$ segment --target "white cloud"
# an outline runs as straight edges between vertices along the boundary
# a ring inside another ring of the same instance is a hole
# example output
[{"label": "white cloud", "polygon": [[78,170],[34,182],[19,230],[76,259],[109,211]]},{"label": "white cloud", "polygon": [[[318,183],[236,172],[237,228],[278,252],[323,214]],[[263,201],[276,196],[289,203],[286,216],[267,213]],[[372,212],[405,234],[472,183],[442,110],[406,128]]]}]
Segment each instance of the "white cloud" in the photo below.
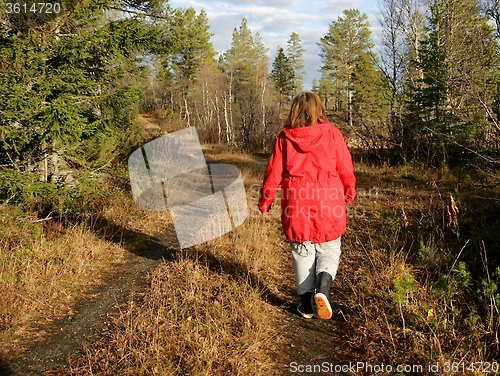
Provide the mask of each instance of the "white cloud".
[{"label": "white cloud", "polygon": [[198,11],[202,9],[209,10],[213,7],[209,5],[210,1],[204,1],[202,0],[201,2],[194,0],[175,0],[173,1],[168,1],[168,3],[171,7],[176,8],[189,8],[191,7]]},{"label": "white cloud", "polygon": [[[295,6],[300,4],[303,2],[300,0],[223,0],[225,1],[217,0],[204,0],[203,3],[212,5],[216,7],[223,7],[229,4],[233,4],[241,6],[251,6],[256,5],[260,6],[262,5],[276,7],[282,7],[287,6],[285,7]],[[182,0],[185,1],[190,1],[188,0]]]},{"label": "white cloud", "polygon": [[337,0],[335,1],[326,1],[328,2],[317,1],[313,2],[313,6],[326,18],[330,18],[329,22],[335,20],[342,14],[344,10],[349,9],[356,9],[361,10],[363,1],[359,0]]}]

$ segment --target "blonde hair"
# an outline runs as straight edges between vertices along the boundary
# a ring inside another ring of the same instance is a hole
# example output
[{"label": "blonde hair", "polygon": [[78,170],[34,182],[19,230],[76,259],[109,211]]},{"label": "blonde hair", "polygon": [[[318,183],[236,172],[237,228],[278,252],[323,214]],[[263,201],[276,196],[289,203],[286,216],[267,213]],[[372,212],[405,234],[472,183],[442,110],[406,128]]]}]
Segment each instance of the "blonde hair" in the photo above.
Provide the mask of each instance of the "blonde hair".
[{"label": "blonde hair", "polygon": [[311,91],[303,91],[295,96],[292,101],[290,112],[286,120],[285,125],[286,128],[297,128],[314,125],[319,122],[322,123],[326,118],[325,110],[318,95]]}]

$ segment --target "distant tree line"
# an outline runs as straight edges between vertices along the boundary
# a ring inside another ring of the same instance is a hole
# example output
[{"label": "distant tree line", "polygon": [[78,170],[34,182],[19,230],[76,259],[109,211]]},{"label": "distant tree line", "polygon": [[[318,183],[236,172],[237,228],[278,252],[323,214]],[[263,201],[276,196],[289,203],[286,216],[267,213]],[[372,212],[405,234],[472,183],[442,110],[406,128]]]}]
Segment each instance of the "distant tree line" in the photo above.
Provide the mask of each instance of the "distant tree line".
[{"label": "distant tree line", "polygon": [[77,1],[61,1],[61,13],[52,17],[38,17],[35,13],[7,12],[7,8],[0,11],[0,136],[2,140],[0,151],[0,167],[22,172],[37,172],[43,181],[54,181],[63,169],[101,170],[127,155],[140,141],[136,119],[139,112],[164,111],[166,115],[185,126],[196,126],[201,137],[207,141],[220,142],[255,150],[268,149],[281,123],[283,106],[302,85],[303,71],[302,49],[298,35],[294,33],[289,39],[289,56],[279,55],[285,65],[275,62],[276,68],[270,75],[268,53],[258,33],[252,34],[245,19],[233,32],[231,48],[225,52],[216,54],[210,41],[209,25],[205,11],[170,7],[166,1],[114,0],[95,1],[87,0]]},{"label": "distant tree line", "polygon": [[[303,87],[304,65],[302,54],[304,52],[299,35],[293,32],[288,41],[287,53],[279,47],[270,73],[268,51],[264,45],[259,34],[253,34],[249,28],[246,19],[242,20],[241,25],[233,31],[230,50],[216,54],[211,44],[208,21],[203,11],[197,14],[191,8],[187,12],[194,21],[186,25],[190,49],[185,48],[175,52],[175,56],[154,56],[157,62],[156,77],[147,93],[146,110],[167,109],[181,119],[186,126],[194,125],[198,127],[200,135],[208,141],[237,145],[248,150],[262,150],[269,149],[278,131],[282,125],[283,111],[293,95]],[[191,70],[184,70],[184,66],[190,66]],[[177,65],[171,66],[173,60]]]}]

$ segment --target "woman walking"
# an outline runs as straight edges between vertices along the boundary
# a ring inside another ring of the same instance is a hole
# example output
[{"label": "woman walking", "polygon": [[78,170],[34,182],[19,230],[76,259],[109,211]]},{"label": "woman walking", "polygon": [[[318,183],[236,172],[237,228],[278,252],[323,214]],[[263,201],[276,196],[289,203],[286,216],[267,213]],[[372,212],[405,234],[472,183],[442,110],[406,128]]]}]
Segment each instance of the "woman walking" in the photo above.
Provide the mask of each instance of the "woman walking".
[{"label": "woman walking", "polygon": [[305,91],[294,97],[284,129],[278,136],[266,170],[258,204],[259,209],[263,214],[269,210],[280,184],[282,188],[281,217],[283,230],[290,243],[290,249],[292,254],[297,288],[301,301],[297,309],[304,318],[312,318],[314,313],[312,302],[314,296],[318,316],[323,319],[331,319],[332,311],[328,298],[332,281],[336,276],[341,250],[341,239],[346,227],[346,202],[351,206],[356,194],[356,179],[354,175],[351,155],[339,130],[327,121],[325,111],[319,97],[311,91]]}]

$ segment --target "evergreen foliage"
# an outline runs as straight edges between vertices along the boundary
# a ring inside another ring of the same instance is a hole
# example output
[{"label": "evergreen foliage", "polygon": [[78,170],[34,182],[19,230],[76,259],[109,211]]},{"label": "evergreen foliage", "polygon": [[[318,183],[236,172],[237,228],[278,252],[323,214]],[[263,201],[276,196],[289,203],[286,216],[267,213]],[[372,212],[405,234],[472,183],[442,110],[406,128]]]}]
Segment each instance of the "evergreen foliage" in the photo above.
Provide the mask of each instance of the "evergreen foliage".
[{"label": "evergreen foliage", "polygon": [[406,120],[405,150],[415,150],[415,156],[435,166],[452,163],[458,158],[457,152],[463,157],[464,147],[473,150],[486,150],[498,135],[494,131],[494,125],[497,121],[494,106],[497,90],[499,58],[496,43],[492,34],[493,30],[485,18],[481,16],[475,2],[471,0],[435,0],[431,6],[427,36],[422,40],[419,50],[419,61],[412,62],[422,75],[410,88],[409,115]]},{"label": "evergreen foliage", "polygon": [[[273,68],[271,74],[275,85],[281,98],[282,97],[285,103],[289,101],[292,97],[296,90],[295,81],[295,76],[293,68],[290,59],[286,55],[282,47],[278,46],[277,52],[273,64]],[[280,103],[282,102],[280,99]]]},{"label": "evergreen foliage", "polygon": [[349,126],[358,135],[362,142],[372,147],[381,144],[374,141],[378,138],[376,132],[385,123],[387,112],[387,83],[376,66],[377,61],[372,50],[374,45],[371,39],[371,32],[367,16],[354,9],[344,10],[344,14],[331,24],[328,32],[318,43],[321,49],[323,78],[320,87],[320,92],[324,97],[325,104],[336,111],[346,113]]},{"label": "evergreen foliage", "polygon": [[358,10],[352,9],[343,11],[343,16],[338,17],[337,21],[333,21],[330,25],[328,33],[322,38],[318,44],[322,51],[320,55],[324,64],[321,69],[328,73],[339,89],[335,94],[338,102],[346,103],[349,123],[352,127],[352,121],[353,111],[352,107],[353,87],[353,75],[357,65],[357,62],[365,58],[364,55],[369,54],[373,45],[370,36],[371,34],[366,14],[361,15]]},{"label": "evergreen foliage", "polygon": [[245,147],[251,148],[262,143],[262,138],[256,136],[266,134],[266,95],[268,71],[268,62],[267,51],[258,32],[254,36],[248,26],[247,20],[243,19],[239,28],[233,31],[231,47],[225,54],[225,71],[229,78],[229,84],[233,99],[231,105],[232,121],[242,125],[239,127],[240,139]]},{"label": "evergreen foliage", "polygon": [[[281,109],[294,93],[303,87],[305,49],[297,32],[290,33],[286,50],[278,48],[269,76],[267,50],[258,33],[252,34],[246,19],[234,30],[230,49],[217,57],[211,42],[207,14],[190,8],[173,9],[164,1],[123,0],[77,1],[62,1],[61,13],[55,18],[0,14],[0,136],[3,142],[0,154],[2,166],[28,172],[37,171],[43,180],[50,180],[50,168],[77,168],[98,169],[126,154],[136,135],[135,119],[139,103],[149,110],[160,108],[187,126],[198,125],[204,137],[252,148],[266,147],[280,121]],[[496,21],[497,7],[488,0],[478,5],[474,0],[434,0],[428,10],[427,28],[423,28],[425,8],[418,0],[383,0],[381,13],[382,47],[380,58],[375,55],[367,16],[354,9],[348,9],[330,25],[328,32],[319,42],[323,64],[321,80],[312,83],[328,110],[334,110],[338,119],[345,119],[361,145],[370,149],[393,148],[401,160],[422,162],[436,166],[455,163],[457,155],[473,157],[495,164],[499,143],[498,42],[490,21]]]},{"label": "evergreen foliage", "polygon": [[287,42],[287,55],[290,61],[291,66],[294,74],[293,85],[295,88],[296,92],[300,92],[303,88],[303,83],[304,75],[307,73],[304,68],[305,68],[303,57],[305,50],[302,46],[300,36],[296,32],[292,32],[288,41]]},{"label": "evergreen foliage", "polygon": [[[97,172],[112,172],[116,181],[126,182],[126,168],[119,164],[142,142],[136,122],[139,110],[154,112],[162,126],[168,121],[168,130],[195,125],[202,140],[253,151],[269,152],[283,124],[282,117],[287,101],[304,86],[304,51],[298,33],[291,33],[286,50],[279,46],[269,73],[268,51],[258,33],[253,33],[246,19],[233,31],[230,50],[214,53],[207,14],[190,8],[172,9],[165,0],[62,0],[61,14],[43,17],[27,14],[9,15],[0,11],[0,207],[16,205],[16,211],[47,217],[52,213],[79,215],[97,211],[113,194],[123,194],[121,187],[107,189]],[[350,8],[332,22],[326,35],[319,42],[323,64],[321,79],[313,81],[313,90],[319,94],[333,123],[341,128],[355,156],[366,151],[381,158],[389,154],[393,161],[440,168],[438,172],[400,167],[378,169],[372,180],[387,180],[383,193],[389,206],[372,213],[391,241],[371,244],[373,250],[391,253],[391,261],[404,254],[404,266],[417,262],[421,275],[401,269],[394,278],[389,296],[403,321],[403,331],[390,333],[395,353],[407,342],[404,313],[423,308],[429,322],[419,328],[410,316],[407,323],[415,335],[428,334],[438,342],[439,334],[434,331],[439,315],[445,332],[458,327],[453,317],[462,315],[449,305],[457,288],[464,288],[460,307],[473,307],[461,317],[482,330],[476,342],[484,348],[480,358],[497,358],[485,352],[496,347],[499,329],[498,256],[488,254],[498,248],[495,196],[500,158],[500,56],[498,51],[500,14],[498,0],[457,0],[433,0],[426,5],[420,0],[382,0],[382,48],[376,56],[367,15]],[[440,180],[446,168],[459,165],[466,180],[478,169],[484,182],[469,184],[461,203],[458,197],[464,190],[461,182]],[[428,284],[444,306],[431,308],[426,300],[413,305],[422,292],[422,275],[434,275],[437,282]],[[386,193],[406,196],[415,183],[415,209],[402,202],[395,204]],[[62,182],[56,178],[62,169],[77,176],[75,180]],[[391,174],[411,182],[411,187],[396,187]],[[455,189],[441,185],[456,184],[456,192],[445,205],[443,192]],[[422,188],[431,183],[437,190],[433,193]],[[487,268],[496,271],[491,279]],[[387,327],[398,324],[386,320]],[[373,205],[386,205],[377,199]]]},{"label": "evergreen foliage", "polygon": [[192,80],[204,64],[214,65],[214,58],[215,54],[210,39],[212,35],[208,31],[209,25],[206,13],[202,10],[198,15],[193,8],[184,9],[181,8],[173,10],[169,26],[173,47],[170,55],[163,56],[163,64],[170,69],[177,80],[184,79]]},{"label": "evergreen foliage", "polygon": [[[0,37],[0,64],[3,68],[0,75],[0,136],[3,142],[0,157],[3,164],[22,171],[40,171],[49,156],[61,157],[74,166],[80,166],[93,169],[102,166],[115,158],[133,141],[136,104],[140,95],[141,69],[137,64],[138,55],[149,48],[160,35],[160,30],[145,25],[140,16],[109,20],[105,11],[115,3],[83,1],[75,4],[71,2],[64,3],[64,15],[40,25],[26,29],[16,29],[16,24],[6,23],[8,27]],[[47,179],[48,172],[45,168],[43,179]]]}]

